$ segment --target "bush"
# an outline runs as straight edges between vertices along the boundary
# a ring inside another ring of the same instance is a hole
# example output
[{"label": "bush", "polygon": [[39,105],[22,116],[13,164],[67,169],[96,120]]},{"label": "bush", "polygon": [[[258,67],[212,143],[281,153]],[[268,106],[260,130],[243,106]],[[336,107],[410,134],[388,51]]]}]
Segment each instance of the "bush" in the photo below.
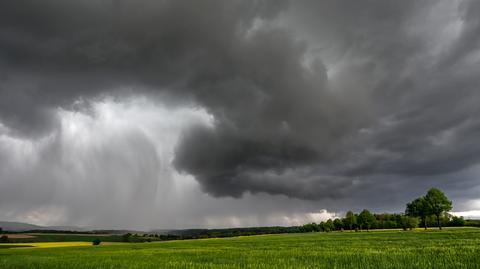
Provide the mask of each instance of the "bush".
[{"label": "bush", "polygon": [[93,240],[92,243],[94,245],[100,245],[101,241],[99,238],[97,238]]},{"label": "bush", "polygon": [[9,239],[8,236],[4,235],[0,237],[0,243],[9,243]]},{"label": "bush", "polygon": [[480,227],[480,220],[465,220],[465,226],[467,226]]},{"label": "bush", "polygon": [[125,233],[127,234],[122,235],[122,241],[125,242],[130,242],[130,239],[132,235],[129,233]]}]

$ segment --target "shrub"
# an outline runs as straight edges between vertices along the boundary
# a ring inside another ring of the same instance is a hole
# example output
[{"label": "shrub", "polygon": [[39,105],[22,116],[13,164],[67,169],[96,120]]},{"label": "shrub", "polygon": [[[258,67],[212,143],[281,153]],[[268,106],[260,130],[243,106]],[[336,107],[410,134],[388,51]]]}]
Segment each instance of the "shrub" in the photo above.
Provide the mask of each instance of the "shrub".
[{"label": "shrub", "polygon": [[4,235],[0,237],[0,243],[9,243],[9,239],[8,236]]},{"label": "shrub", "polygon": [[122,235],[122,241],[125,242],[130,242],[130,239],[132,235],[129,233],[125,233],[127,234]]},{"label": "shrub", "polygon": [[92,243],[94,245],[100,245],[101,241],[99,238],[97,238],[93,240]]}]

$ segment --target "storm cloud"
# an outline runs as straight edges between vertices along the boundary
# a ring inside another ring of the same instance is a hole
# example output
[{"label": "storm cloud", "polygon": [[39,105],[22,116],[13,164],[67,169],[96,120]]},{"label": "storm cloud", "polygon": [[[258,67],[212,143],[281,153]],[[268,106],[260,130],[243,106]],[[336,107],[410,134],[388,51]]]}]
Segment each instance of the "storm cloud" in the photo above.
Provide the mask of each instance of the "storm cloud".
[{"label": "storm cloud", "polygon": [[[400,211],[405,201],[433,186],[439,186],[459,201],[459,210],[474,209],[469,201],[478,200],[480,149],[480,9],[479,1],[270,1],[254,0],[250,1],[58,0],[18,0],[0,2],[0,208],[1,212],[36,212],[42,208],[59,208],[60,222],[75,223],[81,218],[92,218],[87,224],[108,225],[125,221],[128,210],[145,209],[132,214],[148,223],[167,225],[187,225],[192,219],[184,219],[196,201],[185,202],[185,212],[170,213],[183,221],[163,223],[149,219],[156,210],[150,204],[168,206],[187,199],[181,195],[162,200],[173,189],[183,185],[181,178],[193,178],[201,192],[189,193],[205,202],[205,215],[227,214],[228,210],[212,210],[214,202],[251,206],[249,201],[279,200],[278,207],[266,206],[263,212],[280,212],[291,202],[306,213],[321,209],[340,211],[358,206]],[[237,208],[238,215],[246,216],[248,212]],[[144,227],[138,221],[125,225]]]}]

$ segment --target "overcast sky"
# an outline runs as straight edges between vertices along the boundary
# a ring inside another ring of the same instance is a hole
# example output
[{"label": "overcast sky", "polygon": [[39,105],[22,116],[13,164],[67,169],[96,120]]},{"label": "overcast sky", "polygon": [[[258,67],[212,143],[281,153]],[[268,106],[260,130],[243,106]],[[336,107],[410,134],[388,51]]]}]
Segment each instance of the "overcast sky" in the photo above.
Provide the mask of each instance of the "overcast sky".
[{"label": "overcast sky", "polygon": [[0,220],[21,221],[44,225],[72,225],[102,228],[130,228],[134,229],[297,225],[367,208],[377,212],[403,212],[405,203],[434,187],[440,187],[454,201],[454,211],[469,216],[480,216],[480,0],[412,1],[380,0],[376,1],[182,0],[0,0]]}]

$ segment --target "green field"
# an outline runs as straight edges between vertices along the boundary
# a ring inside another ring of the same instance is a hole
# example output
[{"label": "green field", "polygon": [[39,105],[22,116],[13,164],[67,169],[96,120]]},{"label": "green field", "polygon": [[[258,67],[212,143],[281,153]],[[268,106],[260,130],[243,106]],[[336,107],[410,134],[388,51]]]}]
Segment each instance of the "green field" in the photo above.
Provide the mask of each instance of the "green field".
[{"label": "green field", "polygon": [[480,268],[480,228],[450,228],[442,231],[435,230],[397,231],[343,232],[270,235],[230,238],[156,242],[152,243],[122,244],[95,246],[53,248],[14,248],[8,249],[0,248],[0,269],[17,268],[185,268]]}]

